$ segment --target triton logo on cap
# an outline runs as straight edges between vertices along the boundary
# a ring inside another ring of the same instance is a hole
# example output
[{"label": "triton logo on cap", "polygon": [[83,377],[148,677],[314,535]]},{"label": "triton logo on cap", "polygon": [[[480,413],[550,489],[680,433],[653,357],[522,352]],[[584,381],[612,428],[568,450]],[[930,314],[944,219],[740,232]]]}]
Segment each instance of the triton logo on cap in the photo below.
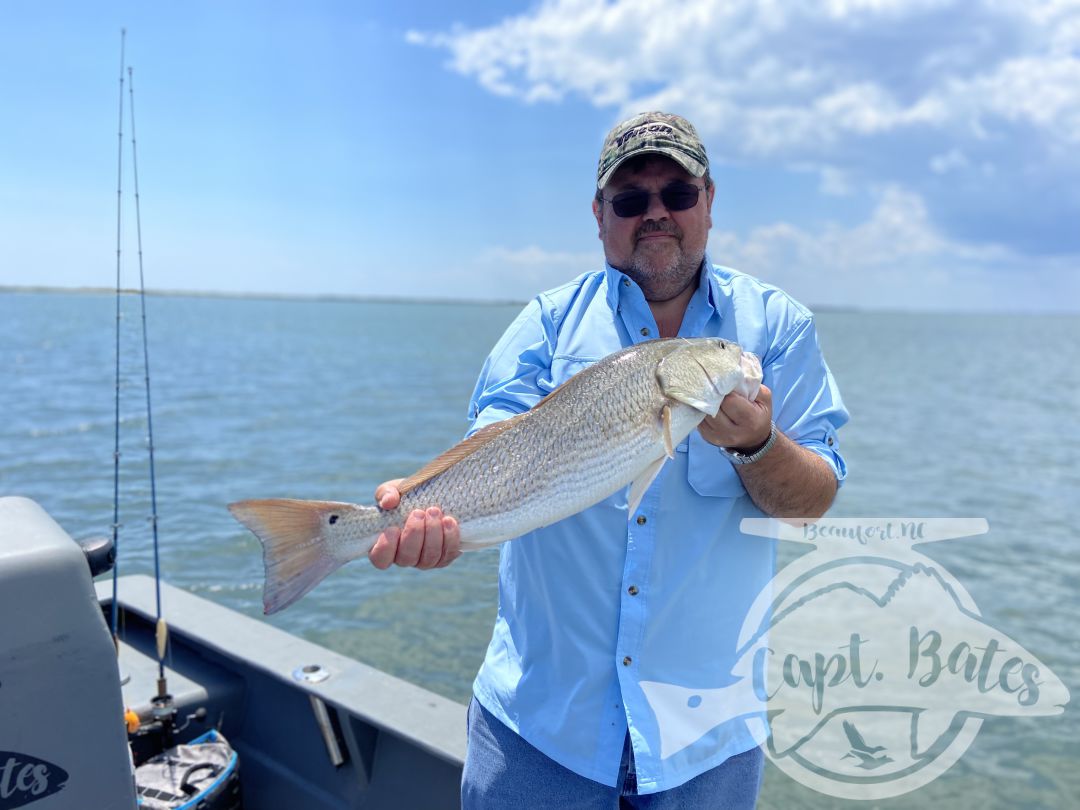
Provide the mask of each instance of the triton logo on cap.
[{"label": "triton logo on cap", "polygon": [[658,154],[675,161],[694,177],[702,177],[708,172],[708,161],[704,147],[693,125],[683,117],[674,114],[659,112],[648,112],[633,117],[618,124],[608,133],[603,146],[598,166],[597,187],[603,188],[620,165],[630,158],[642,154]]},{"label": "triton logo on cap", "polygon": [[673,129],[669,126],[658,124],[644,125],[628,131],[619,136],[617,140],[617,146],[622,147],[630,138],[648,133],[662,133],[669,134],[673,133]]}]

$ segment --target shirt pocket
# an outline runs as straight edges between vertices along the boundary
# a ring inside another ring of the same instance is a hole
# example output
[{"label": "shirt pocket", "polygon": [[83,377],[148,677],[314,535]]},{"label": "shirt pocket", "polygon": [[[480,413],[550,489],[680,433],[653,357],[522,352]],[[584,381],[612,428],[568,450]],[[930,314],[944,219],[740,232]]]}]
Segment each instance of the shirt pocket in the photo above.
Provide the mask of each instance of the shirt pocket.
[{"label": "shirt pocket", "polygon": [[723,498],[736,498],[745,496],[747,492],[733,466],[717,447],[706,441],[695,428],[684,443],[676,449],[680,452],[687,452],[687,479],[692,489],[701,496]]},{"label": "shirt pocket", "polygon": [[598,358],[575,356],[557,355],[552,358],[550,370],[550,385],[552,390],[562,384],[587,367],[597,362]]}]

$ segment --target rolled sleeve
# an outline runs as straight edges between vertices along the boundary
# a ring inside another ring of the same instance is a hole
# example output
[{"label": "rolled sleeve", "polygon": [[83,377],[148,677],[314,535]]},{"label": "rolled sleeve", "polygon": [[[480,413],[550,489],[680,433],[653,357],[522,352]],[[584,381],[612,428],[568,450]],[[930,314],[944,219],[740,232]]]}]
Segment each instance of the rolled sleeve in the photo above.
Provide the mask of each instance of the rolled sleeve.
[{"label": "rolled sleeve", "polygon": [[469,404],[470,435],[488,425],[527,411],[552,390],[550,375],[551,361],[556,334],[555,326],[541,299],[537,298],[527,305],[508,328],[484,363]]},{"label": "rolled sleeve", "polygon": [[764,370],[765,382],[773,392],[773,408],[774,422],[789,438],[823,458],[831,467],[840,486],[846,477],[848,469],[840,452],[838,429],[850,419],[837,386],[820,350],[813,318],[808,316],[795,322],[779,342],[777,349],[766,361]]}]

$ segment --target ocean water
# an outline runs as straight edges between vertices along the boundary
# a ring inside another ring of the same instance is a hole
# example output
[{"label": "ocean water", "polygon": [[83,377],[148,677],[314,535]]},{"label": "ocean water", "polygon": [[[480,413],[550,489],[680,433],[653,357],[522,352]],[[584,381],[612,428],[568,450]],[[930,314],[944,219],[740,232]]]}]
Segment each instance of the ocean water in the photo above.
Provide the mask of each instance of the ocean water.
[{"label": "ocean water", "polygon": [[[988,718],[965,756],[937,781],[913,793],[860,807],[1080,807],[1080,552],[1073,519],[1079,499],[1080,320],[1074,316],[968,315],[824,312],[817,317],[823,347],[853,417],[840,436],[850,475],[832,512],[836,516],[985,517],[991,527],[987,535],[932,544],[925,552],[963,583],[989,623],[1024,645],[1060,677],[1073,693],[1073,703],[1058,717]],[[156,297],[147,299],[162,568],[167,581],[252,616],[261,616],[261,556],[257,541],[232,520],[224,504],[240,498],[281,496],[369,502],[378,482],[408,473],[461,438],[469,395],[484,355],[519,309],[507,305]],[[109,533],[112,514],[115,301],[111,295],[0,292],[0,493],[34,497],[76,538]],[[294,607],[266,621],[465,703],[488,638],[497,600],[497,550],[469,554],[439,572],[377,571],[361,562],[345,567]],[[152,573],[144,395],[138,298],[124,296],[123,325],[120,573]],[[769,765],[760,807],[823,808],[848,804],[802,787]],[[800,552],[780,543],[778,559],[786,563]]]}]

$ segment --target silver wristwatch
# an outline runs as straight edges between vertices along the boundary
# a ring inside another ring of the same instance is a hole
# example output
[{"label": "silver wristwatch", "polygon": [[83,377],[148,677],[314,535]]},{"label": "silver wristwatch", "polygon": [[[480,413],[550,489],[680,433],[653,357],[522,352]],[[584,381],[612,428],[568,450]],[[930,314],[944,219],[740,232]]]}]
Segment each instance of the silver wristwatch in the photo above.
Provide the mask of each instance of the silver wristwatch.
[{"label": "silver wristwatch", "polygon": [[734,465],[743,465],[750,464],[757,461],[765,455],[771,448],[775,442],[777,435],[777,430],[774,422],[771,422],[769,436],[765,442],[760,448],[749,454],[745,454],[736,450],[730,450],[723,447],[719,448],[722,454]]}]

